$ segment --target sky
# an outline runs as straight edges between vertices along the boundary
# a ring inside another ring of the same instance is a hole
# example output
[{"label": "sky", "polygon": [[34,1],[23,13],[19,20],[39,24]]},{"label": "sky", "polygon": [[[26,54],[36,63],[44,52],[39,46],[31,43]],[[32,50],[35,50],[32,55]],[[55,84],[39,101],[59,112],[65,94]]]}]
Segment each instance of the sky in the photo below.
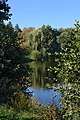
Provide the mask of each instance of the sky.
[{"label": "sky", "polygon": [[42,26],[43,24],[46,25],[51,25],[52,28],[62,28],[73,27],[74,25],[75,20],[80,20],[80,0],[8,0],[8,3],[11,7],[10,13],[12,13],[13,14],[11,18],[11,21],[14,27],[17,24],[19,24],[20,28],[22,29],[26,27],[33,27],[37,28]]}]

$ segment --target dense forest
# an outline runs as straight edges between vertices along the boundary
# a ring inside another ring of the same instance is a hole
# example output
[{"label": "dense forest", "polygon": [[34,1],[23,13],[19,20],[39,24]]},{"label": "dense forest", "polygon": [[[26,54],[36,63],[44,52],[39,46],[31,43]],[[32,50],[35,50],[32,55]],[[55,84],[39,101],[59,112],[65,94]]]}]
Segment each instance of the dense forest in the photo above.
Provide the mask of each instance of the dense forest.
[{"label": "dense forest", "polygon": [[[0,0],[0,120],[53,120],[79,120],[80,116],[79,117],[80,109],[80,57],[80,28],[79,21],[75,20],[74,28],[64,28],[66,29],[61,28],[59,29],[53,28],[49,25],[43,25],[42,27],[35,29],[37,28],[32,27],[21,29],[17,23],[15,27],[14,28],[10,20],[7,24],[5,24],[5,20],[9,20],[10,19],[12,14],[9,13],[10,7],[7,3],[8,0]],[[48,71],[53,73],[56,76],[53,79],[54,82],[58,81],[59,77],[63,81],[63,85],[59,84],[58,88],[62,95],[62,97],[60,101],[61,105],[62,106],[60,110],[57,110],[56,106],[47,106],[36,103],[35,102],[30,93],[25,92],[28,87],[31,86],[30,76],[33,72],[32,68],[28,65],[25,66],[25,62],[26,63],[34,61],[46,61],[44,60],[51,61],[56,61],[57,65],[57,66],[48,69]]]}]

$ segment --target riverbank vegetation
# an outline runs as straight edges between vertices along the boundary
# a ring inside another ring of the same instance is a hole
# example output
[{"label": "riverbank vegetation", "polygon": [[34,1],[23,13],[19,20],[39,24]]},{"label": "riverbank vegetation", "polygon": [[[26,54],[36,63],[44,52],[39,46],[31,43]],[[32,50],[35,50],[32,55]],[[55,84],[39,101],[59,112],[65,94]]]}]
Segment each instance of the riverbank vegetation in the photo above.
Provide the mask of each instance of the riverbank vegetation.
[{"label": "riverbank vegetation", "polygon": [[[80,91],[80,39],[80,28],[79,21],[76,21],[75,26],[74,28],[57,29],[53,29],[50,25],[45,26],[45,25],[37,29],[32,27],[26,28],[25,27],[22,31],[17,23],[15,27],[14,28],[11,22],[8,22],[8,24],[5,24],[4,20],[6,20],[10,19],[11,15],[9,12],[10,8],[8,4],[7,5],[7,0],[0,0],[0,120],[42,120],[40,119],[47,120],[54,120],[58,119],[62,120],[79,120],[80,107],[80,95],[79,97]],[[30,94],[25,92],[28,87],[31,86],[30,76],[32,73],[32,69],[29,65],[25,65],[24,63],[31,62],[33,60],[38,61],[50,60],[54,60],[54,58],[57,63],[57,68],[56,66],[52,68],[48,69],[48,71],[53,72],[54,76],[53,81],[54,79],[54,82],[59,80],[60,82],[60,78],[63,82],[63,86],[59,84],[59,92],[61,92],[62,97],[60,101],[61,105],[61,109],[58,111],[56,107],[54,105],[50,106],[47,106],[41,105],[37,102],[34,101]]]},{"label": "riverbank vegetation", "polygon": [[70,29],[63,33],[58,37],[59,42],[61,43],[61,50],[58,54],[56,51],[55,55],[56,54],[55,62],[56,61],[58,62],[58,66],[50,69],[55,75],[54,82],[55,80],[57,81],[58,79],[62,79],[63,81],[63,85],[59,85],[59,89],[62,95],[62,98],[60,102],[61,102],[61,108],[59,112],[60,112],[60,118],[58,119],[69,120],[79,120],[80,116],[79,117],[80,109],[80,101],[79,103],[80,99],[80,28],[79,21],[75,21],[75,28]]}]

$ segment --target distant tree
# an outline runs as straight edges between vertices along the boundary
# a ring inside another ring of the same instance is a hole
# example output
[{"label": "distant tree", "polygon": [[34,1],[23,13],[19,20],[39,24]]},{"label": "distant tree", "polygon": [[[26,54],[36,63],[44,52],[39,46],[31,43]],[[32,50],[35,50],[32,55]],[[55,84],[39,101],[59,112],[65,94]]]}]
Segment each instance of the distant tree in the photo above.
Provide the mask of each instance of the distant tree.
[{"label": "distant tree", "polygon": [[59,45],[57,41],[57,36],[59,35],[59,31],[58,33],[57,29],[52,29],[51,26],[47,25],[49,26],[42,26],[42,36],[43,34],[42,41],[42,45],[44,49],[45,47],[45,52],[48,53],[52,54],[51,55],[51,57],[54,55],[55,51],[59,51]]},{"label": "distant tree", "polygon": [[16,30],[14,31],[18,33],[21,32],[23,31],[21,30],[18,24],[16,24],[14,30]]},{"label": "distant tree", "polygon": [[[61,48],[66,46],[67,42],[71,41],[70,37],[72,36],[70,36],[72,29],[74,30],[74,28],[67,28],[68,29],[64,29],[57,38],[58,43],[60,43],[61,47]],[[59,31],[60,31],[60,30],[59,29]]]}]

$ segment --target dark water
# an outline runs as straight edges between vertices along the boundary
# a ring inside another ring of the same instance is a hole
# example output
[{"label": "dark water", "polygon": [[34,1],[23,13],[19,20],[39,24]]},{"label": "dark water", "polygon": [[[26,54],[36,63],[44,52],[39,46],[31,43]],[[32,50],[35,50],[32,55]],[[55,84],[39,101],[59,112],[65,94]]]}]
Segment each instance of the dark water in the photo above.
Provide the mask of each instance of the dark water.
[{"label": "dark water", "polygon": [[[53,83],[53,81],[54,75],[46,70],[51,66],[52,67],[56,64],[52,62],[53,63],[46,61],[44,62],[33,62],[29,63],[30,67],[34,68],[33,69],[33,72],[31,76],[32,86],[33,87],[29,87],[29,89],[32,93],[33,90],[33,93],[34,99],[38,101],[42,104],[48,105],[49,103],[49,105],[54,104],[56,105],[58,109],[60,109],[60,105],[59,100],[61,97],[61,96],[56,90],[55,92],[54,85],[58,83]],[[46,89],[45,85],[46,87],[46,85],[53,86],[53,88],[51,89]]]}]

